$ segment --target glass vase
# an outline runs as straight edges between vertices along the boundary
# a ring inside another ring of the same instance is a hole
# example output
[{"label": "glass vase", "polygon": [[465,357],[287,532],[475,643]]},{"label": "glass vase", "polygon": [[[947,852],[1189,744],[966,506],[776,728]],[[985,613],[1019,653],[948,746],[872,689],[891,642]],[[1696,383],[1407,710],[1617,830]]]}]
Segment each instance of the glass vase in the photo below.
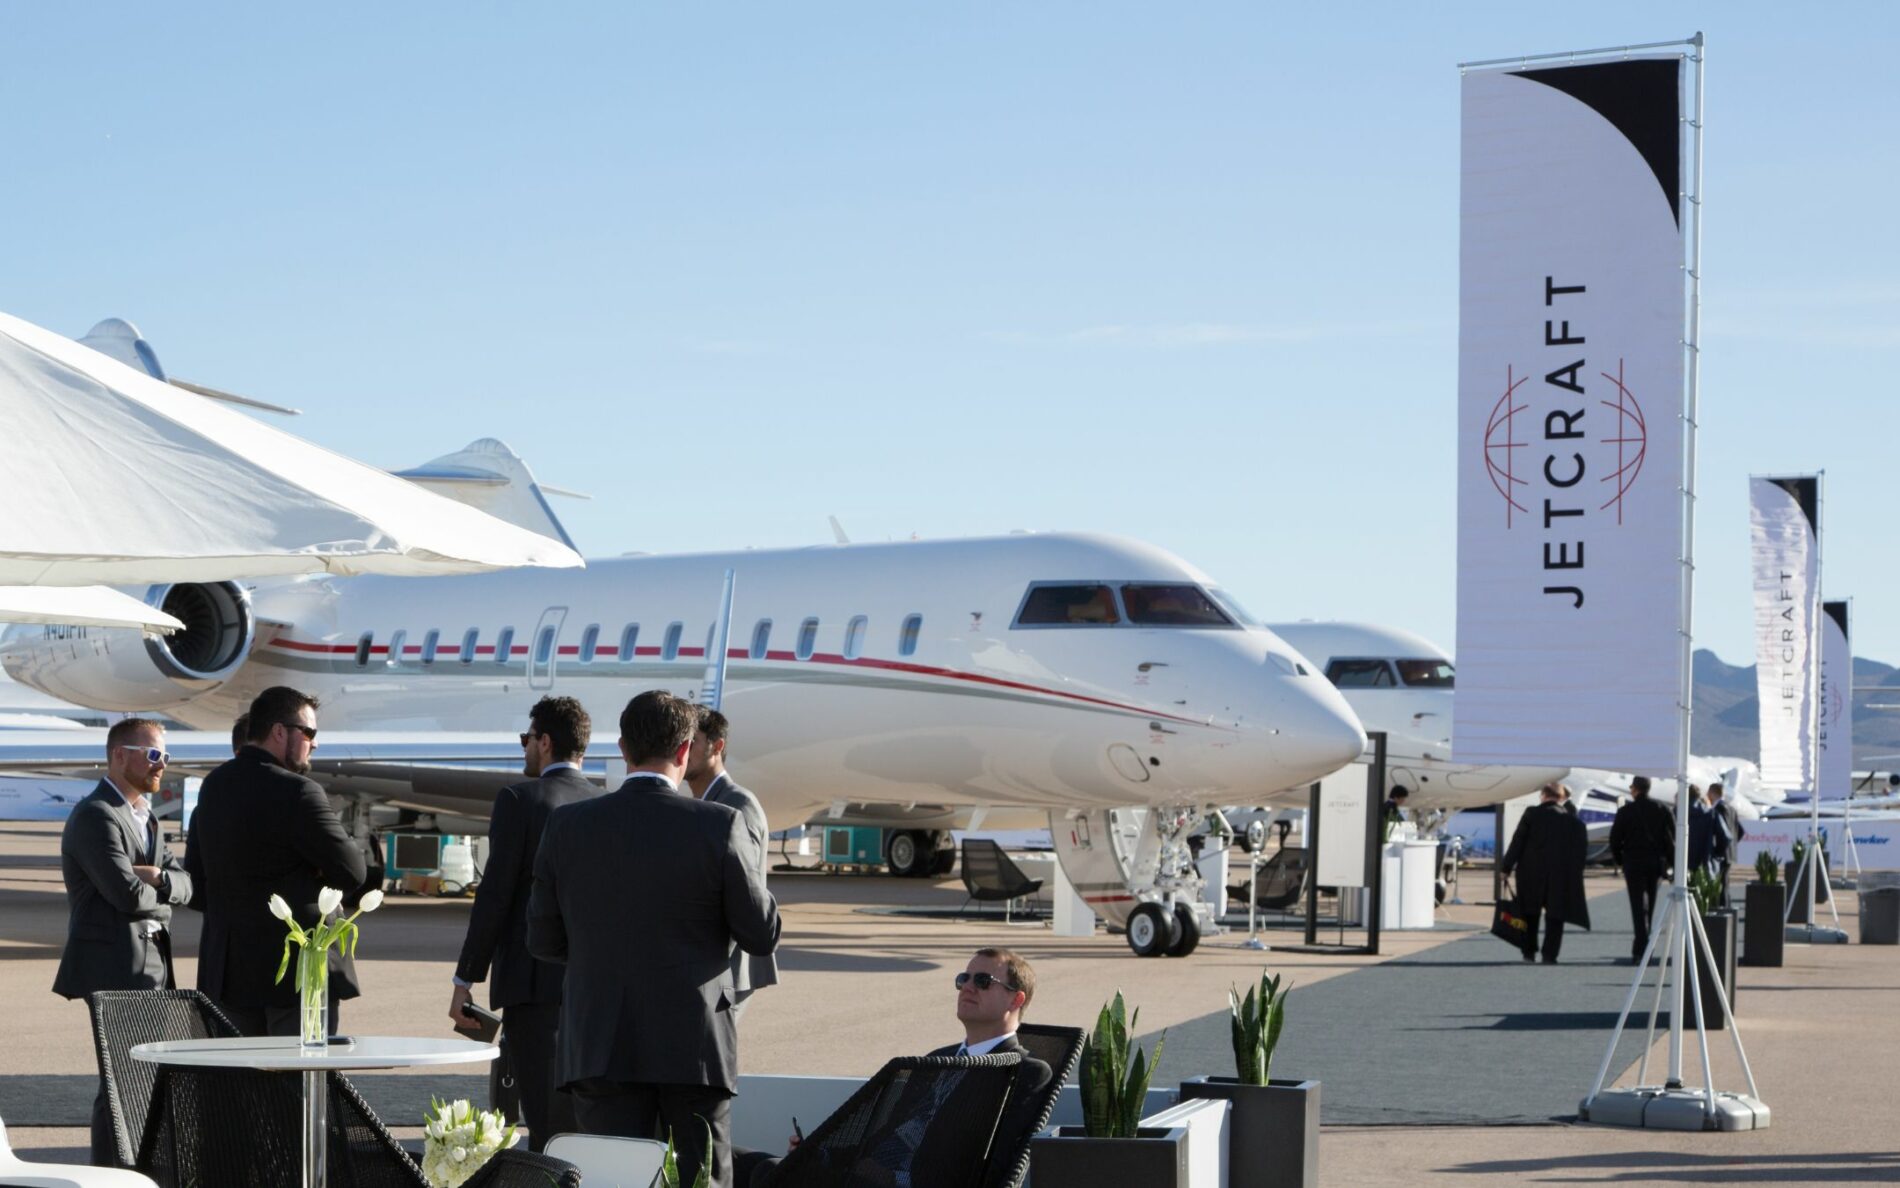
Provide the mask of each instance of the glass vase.
[{"label": "glass vase", "polygon": [[299,949],[297,971],[300,1000],[299,1004],[300,1036],[302,1048],[307,1052],[321,1053],[326,1049],[328,1036],[327,988],[328,976],[327,950],[308,945]]}]

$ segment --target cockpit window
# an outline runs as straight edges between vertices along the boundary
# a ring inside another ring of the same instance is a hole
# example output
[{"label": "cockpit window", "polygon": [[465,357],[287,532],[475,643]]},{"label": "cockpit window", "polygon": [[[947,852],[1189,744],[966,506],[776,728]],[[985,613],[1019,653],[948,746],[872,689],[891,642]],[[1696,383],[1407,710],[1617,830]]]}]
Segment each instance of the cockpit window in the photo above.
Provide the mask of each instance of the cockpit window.
[{"label": "cockpit window", "polygon": [[1189,627],[1234,627],[1234,620],[1197,586],[1184,583],[1127,583],[1120,588],[1129,621],[1138,626]]},{"label": "cockpit window", "polygon": [[1454,669],[1452,663],[1442,660],[1428,659],[1402,660],[1396,661],[1402,683],[1407,687],[1454,688]]},{"label": "cockpit window", "polygon": [[1017,626],[1113,626],[1122,620],[1112,588],[1105,584],[1067,584],[1051,583],[1031,586],[1017,618]]},{"label": "cockpit window", "polygon": [[1206,593],[1233,619],[1245,627],[1256,628],[1261,626],[1260,621],[1254,616],[1229,592],[1218,587],[1208,587]]},{"label": "cockpit window", "polygon": [[1397,685],[1390,665],[1385,659],[1335,659],[1328,664],[1326,676],[1335,686],[1341,688],[1391,688]]}]

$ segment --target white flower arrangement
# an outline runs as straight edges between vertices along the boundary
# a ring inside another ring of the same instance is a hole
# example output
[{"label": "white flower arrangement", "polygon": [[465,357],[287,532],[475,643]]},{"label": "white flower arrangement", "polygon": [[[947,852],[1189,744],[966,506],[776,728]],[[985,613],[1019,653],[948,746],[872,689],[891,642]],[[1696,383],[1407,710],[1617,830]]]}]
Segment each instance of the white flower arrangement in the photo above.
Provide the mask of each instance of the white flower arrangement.
[{"label": "white flower arrangement", "polygon": [[432,1106],[425,1118],[425,1148],[421,1168],[431,1188],[459,1188],[498,1151],[516,1145],[520,1137],[515,1126],[508,1125],[500,1111],[475,1111],[466,1098],[446,1103],[432,1098]]}]

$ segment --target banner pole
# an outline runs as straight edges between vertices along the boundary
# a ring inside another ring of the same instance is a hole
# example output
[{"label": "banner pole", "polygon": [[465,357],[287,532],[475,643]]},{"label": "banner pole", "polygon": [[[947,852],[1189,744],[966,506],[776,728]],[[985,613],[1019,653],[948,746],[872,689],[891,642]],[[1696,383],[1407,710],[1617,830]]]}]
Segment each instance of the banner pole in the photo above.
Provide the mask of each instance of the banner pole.
[{"label": "banner pole", "polygon": [[1819,817],[1820,777],[1819,727],[1820,715],[1820,671],[1823,663],[1824,631],[1820,618],[1823,600],[1821,595],[1824,555],[1821,526],[1824,522],[1825,469],[1816,473],[1816,505],[1814,533],[1815,575],[1814,587],[1810,594],[1810,639],[1811,659],[1808,690],[1809,706],[1808,736],[1810,825],[1809,856],[1815,859],[1806,882],[1808,897],[1807,932],[1808,942],[1812,945],[1818,920],[1817,910],[1818,880],[1826,874],[1826,864],[1820,860],[1820,821]]}]

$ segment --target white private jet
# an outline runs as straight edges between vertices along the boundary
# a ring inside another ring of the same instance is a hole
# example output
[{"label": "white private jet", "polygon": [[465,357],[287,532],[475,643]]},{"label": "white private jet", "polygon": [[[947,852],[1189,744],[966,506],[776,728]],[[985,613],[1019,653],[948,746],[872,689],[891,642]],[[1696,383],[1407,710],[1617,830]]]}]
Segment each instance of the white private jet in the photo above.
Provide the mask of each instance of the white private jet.
[{"label": "white private jet", "polygon": [[[349,802],[358,832],[368,801],[482,820],[531,704],[545,693],[577,696],[601,722],[593,753],[612,754],[613,720],[634,692],[656,687],[693,697],[702,685],[725,573],[737,577],[723,705],[735,723],[735,769],[759,795],[775,830],[838,802],[1031,808],[1050,822],[1109,807],[1149,806],[1142,842],[1160,857],[1140,883],[1115,888],[1148,923],[1129,932],[1137,952],[1188,951],[1206,918],[1184,836],[1215,805],[1259,802],[1336,770],[1361,755],[1366,739],[1348,703],[1292,647],[1255,622],[1201,572],[1154,546],[1099,535],[1019,534],[1004,537],[609,559],[576,571],[521,571],[438,579],[334,578],[183,584],[138,592],[188,623],[185,631],[150,641],[134,630],[13,627],[0,643],[0,659],[16,681],[77,704],[124,712],[159,712],[204,731],[168,737],[181,770],[204,769],[229,755],[228,726],[262,688],[288,683],[319,696],[324,734],[314,773]],[[408,475],[549,535],[565,538],[526,466],[502,443],[484,440]],[[0,737],[0,767],[70,772],[98,762],[97,740],[24,731]]]}]

